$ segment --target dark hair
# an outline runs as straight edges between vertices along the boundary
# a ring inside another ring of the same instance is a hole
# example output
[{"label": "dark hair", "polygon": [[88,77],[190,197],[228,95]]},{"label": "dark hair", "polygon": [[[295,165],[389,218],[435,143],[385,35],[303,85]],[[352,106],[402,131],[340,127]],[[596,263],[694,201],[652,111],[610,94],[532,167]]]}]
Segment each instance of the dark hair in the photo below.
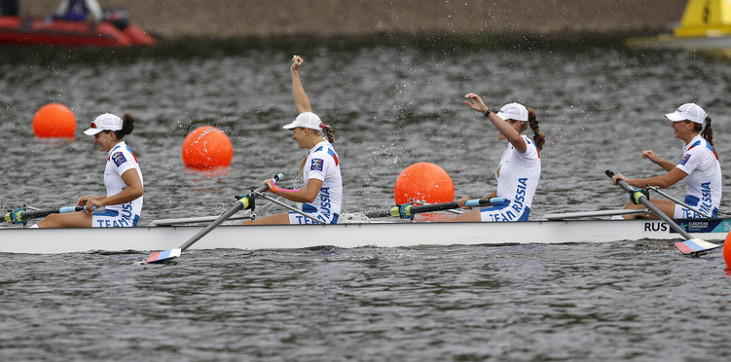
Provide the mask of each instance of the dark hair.
[{"label": "dark hair", "polygon": [[116,131],[114,131],[116,138],[121,140],[126,135],[131,134],[134,128],[134,120],[133,116],[128,113],[125,113],[122,118],[123,120],[123,126],[122,130]]},{"label": "dark hair", "polygon": [[540,152],[545,142],[545,134],[539,130],[539,123],[536,116],[535,111],[531,108],[527,108],[528,112],[528,122],[531,128],[534,133],[533,139],[536,145],[536,147]]},{"label": "dark hair", "polygon": [[321,126],[323,134],[325,135],[327,139],[331,144],[334,143],[334,134],[332,129],[330,126],[323,123],[322,122]]},{"label": "dark hair", "polygon": [[694,123],[694,131],[697,132],[701,133],[701,135],[704,139],[708,141],[711,146],[713,146],[713,133],[711,125],[711,120],[710,116],[707,115],[705,119],[705,129],[702,124],[696,123]]}]

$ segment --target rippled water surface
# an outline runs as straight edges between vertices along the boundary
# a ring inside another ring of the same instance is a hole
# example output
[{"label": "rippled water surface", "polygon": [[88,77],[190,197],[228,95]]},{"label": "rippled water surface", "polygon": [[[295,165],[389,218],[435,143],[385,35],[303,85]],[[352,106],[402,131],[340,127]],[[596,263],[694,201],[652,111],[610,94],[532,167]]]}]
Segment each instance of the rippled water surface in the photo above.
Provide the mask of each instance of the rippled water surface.
[{"label": "rippled water surface", "polygon": [[[278,171],[295,179],[302,152],[281,127],[294,117],[288,68],[294,52],[306,58],[301,74],[315,111],[334,128],[344,181],[346,214],[380,210],[393,205],[392,185],[402,169],[418,161],[436,162],[452,176],[458,194],[482,195],[495,188],[492,175],[504,145],[484,119],[461,103],[464,93],[476,91],[494,108],[514,100],[535,108],[547,139],[542,155],[543,174],[531,217],[557,212],[620,208],[628,198],[603,175],[607,168],[633,176],[658,174],[661,170],[638,155],[651,148],[666,159],[678,159],[681,145],[662,116],[689,100],[701,104],[713,118],[715,142],[723,168],[727,169],[731,140],[729,89],[731,70],[729,61],[670,51],[636,52],[611,43],[527,43],[517,47],[405,41],[401,44],[163,44],[159,49],[87,50],[0,48],[0,168],[4,181],[0,201],[3,209],[27,205],[44,208],[73,204],[81,194],[102,194],[104,156],[81,131],[101,112],[136,115],[136,131],[126,139],[139,158],[145,178],[144,225],[155,219],[219,214],[230,207],[234,198]],[[619,241],[601,244],[339,249],[326,247],[301,250],[192,250],[171,265],[139,265],[148,252],[42,255],[0,254],[0,359],[11,360],[365,360],[729,360],[730,344],[729,280],[720,251],[698,258],[681,257],[669,241]],[[203,124],[221,127],[233,141],[235,154],[231,167],[212,175],[184,169],[179,152],[186,133]],[[36,110],[50,101],[69,105],[79,121],[76,141],[35,139],[30,124]],[[678,197],[684,190],[679,184],[669,191]]]}]

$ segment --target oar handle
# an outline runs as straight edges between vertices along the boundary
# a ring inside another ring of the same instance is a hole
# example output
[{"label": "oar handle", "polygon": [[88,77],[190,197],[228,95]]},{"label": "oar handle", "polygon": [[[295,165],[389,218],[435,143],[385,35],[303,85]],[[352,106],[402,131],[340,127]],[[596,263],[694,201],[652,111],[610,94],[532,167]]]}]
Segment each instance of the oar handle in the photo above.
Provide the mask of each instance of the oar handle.
[{"label": "oar handle", "polygon": [[429,212],[446,210],[458,208],[460,207],[457,202],[448,202],[446,203],[441,203],[425,205],[415,206],[411,206],[410,210],[412,214],[423,213]]},{"label": "oar handle", "polygon": [[56,213],[66,213],[80,211],[84,209],[84,206],[77,205],[75,206],[70,206],[53,209],[32,211],[26,211],[22,209],[17,209],[13,211],[6,213],[4,219],[5,222],[17,224],[21,224],[25,223],[27,219],[30,219],[48,216],[48,215]]},{"label": "oar handle", "polygon": [[[266,184],[264,184],[255,189],[250,193],[246,195],[238,196],[236,196],[236,200],[244,197],[249,197],[253,195],[255,193],[259,193],[265,191],[269,188]],[[283,179],[284,177],[283,173],[278,173],[271,178],[276,182]]]},{"label": "oar handle", "polygon": [[[645,204],[640,200],[645,199],[649,203],[649,195],[646,190],[635,188],[622,179],[618,179],[617,184],[624,190],[630,194],[631,201],[632,201],[636,204]],[[612,170],[606,170],[605,173],[611,178],[613,178],[615,174]]]}]

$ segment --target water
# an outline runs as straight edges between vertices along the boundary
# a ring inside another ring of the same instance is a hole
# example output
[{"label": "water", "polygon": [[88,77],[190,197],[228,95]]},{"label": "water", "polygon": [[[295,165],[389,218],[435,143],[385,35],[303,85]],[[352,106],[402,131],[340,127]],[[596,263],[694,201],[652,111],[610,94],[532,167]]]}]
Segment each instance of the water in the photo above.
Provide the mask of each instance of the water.
[{"label": "water", "polygon": [[[637,177],[661,173],[660,169],[638,155],[650,148],[666,159],[678,159],[681,145],[662,116],[688,100],[700,103],[712,117],[716,147],[725,169],[730,143],[728,89],[731,79],[728,61],[672,51],[640,52],[627,50],[616,43],[524,43],[519,46],[398,40],[382,46],[374,43],[242,44],[164,44],[158,49],[94,50],[0,49],[0,169],[6,182],[0,200],[3,209],[26,205],[49,207],[73,204],[81,194],[101,194],[104,157],[82,133],[75,141],[35,140],[30,125],[34,112],[45,103],[60,102],[72,108],[82,131],[100,112],[132,113],[139,121],[128,141],[142,164],[146,187],[143,225],[155,219],[219,214],[230,207],[234,198],[279,171],[294,180],[302,153],[281,126],[294,118],[288,69],[293,52],[306,58],[301,74],[315,111],[334,128],[342,166],[347,214],[381,210],[393,205],[392,187],[398,174],[412,162],[436,162],[452,176],[458,195],[480,196],[494,189],[492,174],[504,145],[484,119],[461,103],[464,93],[475,91],[494,107],[516,100],[535,108],[548,139],[542,154],[543,172],[532,216],[558,212],[619,208],[628,198],[603,175],[607,168]],[[194,360],[727,360],[730,355],[729,281],[720,251],[698,258],[681,257],[669,241],[616,242],[597,244],[341,249],[325,247],[300,250],[192,250],[172,265],[140,266],[145,251],[123,254],[1,255],[0,358],[11,360],[135,360],[152,358]],[[196,127],[209,124],[222,128],[234,143],[235,156],[230,169],[211,175],[184,169],[179,153],[184,136]],[[680,197],[684,189],[678,184],[669,193]]]}]

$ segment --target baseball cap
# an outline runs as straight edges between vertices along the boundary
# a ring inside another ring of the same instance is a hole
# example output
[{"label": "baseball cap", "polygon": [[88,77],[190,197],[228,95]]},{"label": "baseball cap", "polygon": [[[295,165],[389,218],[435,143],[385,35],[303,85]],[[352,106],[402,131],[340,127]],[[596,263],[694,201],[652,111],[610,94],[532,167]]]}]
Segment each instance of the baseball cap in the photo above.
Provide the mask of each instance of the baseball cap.
[{"label": "baseball cap", "polygon": [[106,113],[99,116],[93,121],[91,123],[91,127],[83,132],[87,135],[94,135],[100,132],[108,130],[111,131],[118,131],[123,129],[123,123],[122,119],[115,115]]},{"label": "baseball cap", "polygon": [[694,103],[685,103],[678,108],[675,112],[666,114],[665,115],[666,118],[674,122],[688,120],[702,125],[707,115],[705,111],[701,107]]},{"label": "baseball cap", "polygon": [[293,122],[282,127],[285,129],[293,129],[297,127],[301,127],[319,130],[321,122],[320,118],[315,114],[311,112],[304,112],[299,114]]},{"label": "baseball cap", "polygon": [[526,108],[522,105],[518,103],[510,103],[503,106],[497,113],[498,116],[504,120],[512,119],[518,121],[528,121],[528,112]]}]

